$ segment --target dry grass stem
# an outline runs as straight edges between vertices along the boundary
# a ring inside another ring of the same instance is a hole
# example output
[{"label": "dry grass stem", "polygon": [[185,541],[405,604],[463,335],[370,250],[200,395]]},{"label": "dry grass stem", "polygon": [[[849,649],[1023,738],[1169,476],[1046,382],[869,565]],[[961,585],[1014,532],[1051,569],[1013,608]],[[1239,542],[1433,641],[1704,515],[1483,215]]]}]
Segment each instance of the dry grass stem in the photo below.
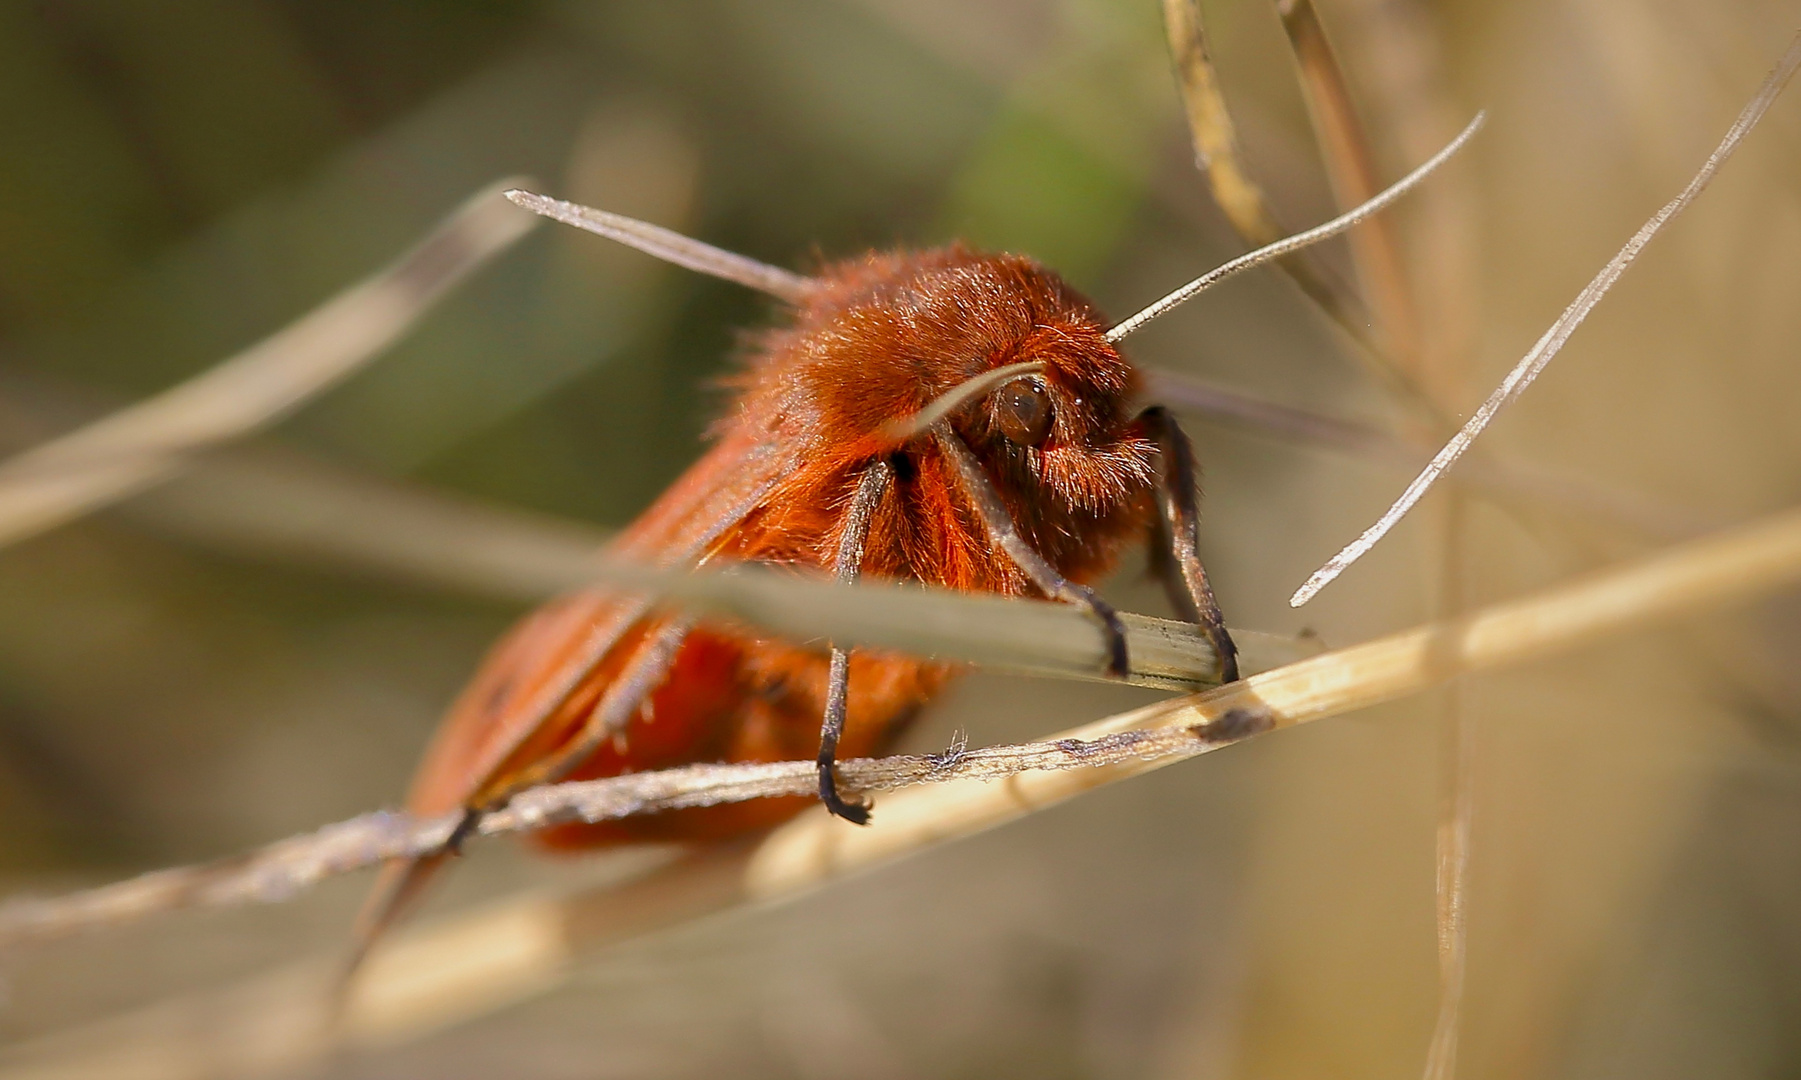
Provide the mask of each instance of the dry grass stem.
[{"label": "dry grass stem", "polygon": [[[310,959],[217,991],[165,1000],[147,1008],[34,1040],[9,1055],[16,1066],[0,1076],[125,1075],[162,1078],[273,1073],[325,1058],[343,1041],[359,1046],[392,1045],[493,1011],[558,986],[584,952],[756,900],[780,899],[862,869],[947,842],[1270,727],[1291,726],[1413,693],[1464,674],[1518,663],[1712,605],[1750,597],[1801,580],[1801,511],[1792,511],[1458,620],[1428,625],[1289,666],[1210,692],[1102,720],[1018,750],[1022,761],[1056,766],[1055,770],[1019,772],[1000,781],[969,779],[998,759],[967,753],[899,760],[898,769],[943,782],[890,793],[880,800],[875,827],[859,829],[810,811],[751,849],[736,846],[702,852],[621,888],[591,889],[562,897],[524,896],[403,933],[368,966],[347,1011],[341,1036],[331,1035],[323,1013],[336,958]],[[15,936],[29,925],[73,929],[82,912],[143,911],[147,897],[197,896],[204,881],[223,891],[226,876],[252,874],[247,861],[124,885],[30,908],[15,902],[4,917]],[[524,794],[540,814],[559,810],[567,785]],[[303,840],[285,849],[295,865],[327,866],[323,852],[305,853]],[[602,805],[619,806],[620,788],[575,787]],[[442,829],[442,822],[415,826],[387,817],[380,827],[400,837],[410,828]],[[284,886],[242,879],[241,896]],[[630,783],[668,784],[649,774]],[[1093,767],[1068,768],[1084,753]],[[649,794],[670,798],[673,786]],[[339,845],[348,833],[328,832]]]},{"label": "dry grass stem", "polygon": [[1276,221],[1263,194],[1245,166],[1236,131],[1209,53],[1198,0],[1163,0],[1166,34],[1177,73],[1198,167],[1207,178],[1215,201],[1241,237],[1254,247],[1269,245],[1287,232]]},{"label": "dry grass stem", "polygon": [[1290,599],[1292,607],[1302,606],[1379,541],[1416,504],[1443,473],[1458,460],[1503,407],[1519,396],[1540,374],[1582,322],[1659,231],[1697,197],[1777,97],[1801,63],[1801,38],[1799,34],[1720,142],[1682,192],[1655,213],[1589,283],[1475,413],[1377,521],[1306,580]]},{"label": "dry grass stem", "polygon": [[1475,732],[1467,704],[1457,700],[1453,687],[1451,715],[1444,718],[1447,746],[1440,817],[1437,825],[1435,883],[1440,996],[1423,1074],[1425,1080],[1451,1080],[1455,1073],[1468,971],[1468,887],[1474,812]]},{"label": "dry grass stem", "polygon": [[[971,663],[999,670],[1085,680],[1115,681],[1108,673],[1111,640],[1087,610],[1049,601],[1017,600],[907,584],[872,582],[844,585],[756,565],[738,564],[722,570],[694,572],[662,570],[615,558],[597,555],[569,569],[582,580],[655,595],[665,602],[704,614],[748,623],[793,641],[814,644],[823,652],[828,641]],[[1193,624],[1122,613],[1131,665],[1126,683],[1166,689],[1189,690],[1218,682],[1218,662],[1204,634]],[[1243,632],[1247,663],[1271,666],[1312,647],[1289,637]]]},{"label": "dry grass stem", "polygon": [[[1383,216],[1352,232],[1347,237],[1357,274],[1381,340],[1404,373],[1408,387],[1429,405],[1416,419],[1431,421],[1416,431],[1436,443],[1453,424],[1449,412],[1457,398],[1450,392],[1449,365],[1453,358],[1443,350],[1428,351],[1393,221]],[[1276,0],[1276,7],[1295,59],[1300,84],[1337,204],[1343,206],[1358,203],[1377,188],[1378,168],[1346,79],[1312,0]],[[1448,1080],[1454,1068],[1456,1036],[1460,1026],[1466,938],[1463,910],[1473,770],[1460,752],[1455,754],[1455,767],[1440,773],[1447,795],[1441,802],[1437,844],[1439,859],[1436,892],[1439,903],[1440,1007],[1428,1055],[1427,1074],[1433,1080]],[[1436,618],[1461,610],[1463,503],[1452,499],[1439,538],[1444,570],[1432,613]],[[1443,722],[1450,741],[1460,747],[1469,744],[1469,717],[1456,686],[1439,695],[1446,705]],[[1472,487],[1496,476],[1517,483],[1527,477],[1478,460],[1483,469],[1471,470]],[[1619,507],[1619,499],[1586,500],[1579,496],[1556,505],[1604,511]],[[1582,484],[1545,484],[1543,493],[1568,495]]]},{"label": "dry grass stem", "polygon": [[[1468,970],[1469,923],[1467,916],[1477,771],[1475,758],[1477,714],[1470,685],[1456,681],[1434,695],[1441,704],[1437,821],[1434,833],[1435,865],[1434,883],[1436,940],[1438,961],[1438,1004],[1423,1071],[1424,1080],[1451,1080],[1455,1076]],[[1470,579],[1468,501],[1460,491],[1450,494],[1436,520],[1442,557],[1439,569],[1440,586],[1434,599],[1435,614],[1460,612],[1465,608],[1466,582]]]},{"label": "dry grass stem", "polygon": [[[531,603],[588,584],[590,561],[611,533],[584,522],[536,513],[373,474],[265,441],[212,450],[190,461],[185,472],[121,502],[116,511],[133,522],[179,540],[245,557],[296,563],[514,603]],[[12,449],[42,440],[57,424],[73,428],[91,411],[72,407],[61,395],[12,384],[0,388],[0,444]]]},{"label": "dry grass stem", "polygon": [[396,1045],[487,1014],[557,987],[581,956],[614,943],[700,918],[742,903],[746,847],[732,844],[695,853],[634,880],[613,881],[560,895],[528,893],[399,931],[370,959],[336,1035],[326,1008],[343,959],[332,955],[307,958],[219,988],[167,997],[144,1007],[10,1046],[0,1065],[0,1076],[10,1079],[89,1076],[143,1080],[284,1074],[329,1057],[343,1045],[366,1048]]},{"label": "dry grass stem", "polygon": [[[327,878],[399,857],[417,856],[439,850],[458,824],[460,813],[419,821],[404,814],[380,812],[358,817],[268,846],[244,857],[206,865],[160,871],[65,898],[15,901],[0,909],[0,946],[64,935],[178,909],[283,901]],[[683,808],[816,793],[817,769],[812,762],[792,761],[743,765],[697,765],[590,781],[536,787],[516,795],[506,808],[484,817],[476,832],[482,836],[501,836],[575,821],[596,822]],[[1004,779],[1029,770],[1084,768],[1188,756],[1255,733],[1266,725],[1255,717],[1235,717],[1195,729],[1120,730],[1087,740],[1072,735],[1045,742],[972,749],[956,747],[943,754],[844,760],[838,766],[841,790],[856,796],[957,779],[980,781]]]},{"label": "dry grass stem", "polygon": [[[1221,84],[1207,48],[1207,40],[1198,0],[1164,0],[1164,23],[1198,165],[1209,182],[1214,199],[1241,238],[1253,248],[1268,244],[1286,233],[1245,164]],[[1349,286],[1301,252],[1281,259],[1278,263],[1307,298],[1317,305],[1358,347],[1358,352],[1374,373],[1410,407],[1437,421],[1436,409],[1407,371],[1371,332],[1365,306]],[[1341,208],[1361,201],[1340,199]]]},{"label": "dry grass stem", "polygon": [[[1090,741],[1138,727],[1200,730],[1234,713],[1274,728],[1289,727],[1423,691],[1459,676],[1525,662],[1708,606],[1726,604],[1801,581],[1801,510],[1792,510],[1754,524],[1693,541],[1533,596],[1495,605],[1462,618],[1433,623],[1280,668],[1202,694],[1158,704],[1067,732],[1062,737]],[[882,801],[880,828],[845,829],[815,814],[786,827],[761,848],[753,873],[757,893],[807,886],[938,840],[973,833],[1186,755],[1156,761],[1130,760],[1096,770],[1021,774],[1002,784],[961,783],[895,793]]]},{"label": "dry grass stem", "polygon": [[[1344,77],[1311,0],[1278,0],[1277,9],[1294,54],[1303,92],[1337,203],[1342,208],[1356,205],[1370,198],[1379,188],[1378,172]],[[1386,352],[1406,373],[1412,386],[1423,387],[1417,321],[1394,229],[1386,219],[1375,218],[1347,234],[1367,302],[1373,314]]]},{"label": "dry grass stem", "polygon": [[[1214,200],[1242,240],[1254,248],[1271,243],[1287,234],[1246,165],[1218,75],[1210,56],[1199,0],[1163,0],[1166,34],[1179,84],[1197,164],[1209,184]],[[1301,291],[1361,346],[1366,357],[1372,360],[1386,381],[1398,382],[1401,377],[1369,334],[1361,304],[1345,284],[1301,253],[1281,260],[1279,264]]]},{"label": "dry grass stem", "polygon": [[342,293],[270,337],[175,387],[0,463],[0,545],[11,543],[68,521],[170,476],[195,452],[244,436],[276,419],[349,374],[394,342],[457,281],[524,235],[536,219],[508,204],[501,195],[505,183],[475,196],[396,264]]},{"label": "dry grass stem", "polygon": [[[844,762],[840,782],[854,794],[908,787],[882,799],[877,826],[861,830],[813,813],[779,830],[760,848],[748,872],[747,893],[759,897],[791,892],[875,862],[988,828],[1090,790],[1269,730],[1309,722],[1426,690],[1462,675],[1515,664],[1708,606],[1744,599],[1801,580],[1801,509],[1681,546],[1542,593],[1280,667],[1200,695],[1175,699],[1095,722],[1038,743]],[[61,899],[12,901],[0,914],[0,942],[63,933],[177,907],[280,900],[325,877],[399,855],[429,850],[449,835],[453,817],[420,822],[385,812],[356,818],[224,863],[165,871]],[[498,835],[570,820],[596,821],[661,810],[811,792],[817,780],[809,761],[752,765],[698,766],[532,789],[482,822],[481,835]]]},{"label": "dry grass stem", "polygon": [[610,535],[606,530],[575,520],[540,514],[388,479],[277,448],[244,446],[206,456],[180,477],[119,507],[122,514],[165,534],[239,555],[305,564],[514,603],[533,603],[592,583],[592,560]]}]

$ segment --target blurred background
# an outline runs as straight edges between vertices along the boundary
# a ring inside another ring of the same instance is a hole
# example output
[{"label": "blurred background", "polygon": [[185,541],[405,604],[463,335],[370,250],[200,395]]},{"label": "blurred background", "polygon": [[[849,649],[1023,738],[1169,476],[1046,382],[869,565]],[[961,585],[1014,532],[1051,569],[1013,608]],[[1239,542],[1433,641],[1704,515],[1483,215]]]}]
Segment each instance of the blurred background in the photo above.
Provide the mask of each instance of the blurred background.
[{"label": "blurred background", "polygon": [[[1211,754],[774,908],[732,913],[587,957],[542,994],[404,1045],[311,1068],[329,1076],[1407,1077],[1421,1068],[1436,1006],[1433,848],[1446,717],[1459,710],[1476,733],[1463,1076],[1767,1076],[1801,1069],[1801,600],[1793,595]],[[0,441],[17,448],[202,371],[389,261],[472,192],[507,174],[782,265],[955,238],[1041,257],[1118,318],[1241,248],[1195,169],[1155,2],[1137,0],[716,0],[410,3],[43,0],[0,7]],[[396,801],[440,709],[523,602],[502,582],[407,576],[237,527],[206,484],[167,489],[0,552],[0,885],[49,892],[180,861],[211,858]],[[1793,505],[1800,491],[1801,102],[1783,100],[1692,212],[1665,234],[1488,441],[1492,454],[1587,486],[1593,509],[1442,495],[1302,613],[1284,602],[1297,583],[1384,508],[1408,477],[1388,465],[1190,416],[1206,472],[1205,555],[1232,625],[1350,642],[1541,586],[1696,532]],[[1423,383],[1452,411],[1466,414],[1642,220],[1683,185],[1788,41],[1797,9],[1781,2],[1321,0],[1386,179],[1424,158],[1482,107],[1491,123],[1471,150],[1396,214],[1420,320]],[[567,230],[543,228],[447,298],[400,346],[257,442],[259,498],[303,516],[320,490],[435,491],[531,511],[570,537],[625,523],[694,458],[741,331],[770,317],[764,299]],[[47,1075],[82,1025],[340,947],[367,877],[354,875],[277,907],[172,918],[0,956],[0,1075]],[[1403,434],[1412,422],[1351,341],[1272,271],[1233,283],[1131,340],[1140,363]],[[1279,20],[1261,0],[1207,0],[1208,31],[1251,167],[1287,224],[1313,224],[1333,207]],[[909,748],[1028,739],[1152,699],[1145,691],[975,675],[958,684],[909,737]],[[481,844],[431,905],[434,913],[599,872]],[[1106,589],[1123,607],[1165,613],[1133,565]]]}]

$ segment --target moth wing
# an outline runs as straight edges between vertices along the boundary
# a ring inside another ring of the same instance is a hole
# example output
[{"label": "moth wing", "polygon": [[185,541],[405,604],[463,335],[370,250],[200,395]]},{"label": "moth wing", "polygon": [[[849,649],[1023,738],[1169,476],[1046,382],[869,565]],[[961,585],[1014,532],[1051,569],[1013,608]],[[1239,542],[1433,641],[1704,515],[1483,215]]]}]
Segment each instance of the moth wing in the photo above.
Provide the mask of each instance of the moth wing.
[{"label": "moth wing", "polygon": [[[585,714],[609,676],[631,658],[619,653],[622,643],[635,647],[649,639],[646,630],[659,619],[642,596],[598,586],[551,601],[518,623],[493,648],[447,714],[416,775],[406,806],[421,815],[444,813],[464,805],[505,780],[507,769],[553,748]],[[770,443],[730,436],[701,458],[607,548],[609,553],[663,567],[694,566],[704,562],[789,469],[789,455],[775,452]]]},{"label": "moth wing", "polygon": [[[412,814],[431,817],[468,806],[504,784],[509,772],[555,747],[582,719],[613,673],[631,660],[621,649],[637,648],[650,639],[648,631],[659,619],[641,596],[596,586],[553,600],[519,622],[494,646],[447,713],[416,774],[406,804]],[[792,468],[793,456],[738,429],[724,437],[607,547],[610,553],[664,567],[700,565],[719,547]],[[380,933],[414,900],[445,857],[440,854],[385,865],[360,917],[344,984]]]}]

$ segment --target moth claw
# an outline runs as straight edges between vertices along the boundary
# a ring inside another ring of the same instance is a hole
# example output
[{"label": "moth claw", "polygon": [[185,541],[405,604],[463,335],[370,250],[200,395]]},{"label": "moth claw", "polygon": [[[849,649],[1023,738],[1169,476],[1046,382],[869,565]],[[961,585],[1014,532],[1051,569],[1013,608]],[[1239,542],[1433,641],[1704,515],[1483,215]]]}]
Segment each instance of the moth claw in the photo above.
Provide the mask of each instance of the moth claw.
[{"label": "moth claw", "polygon": [[837,791],[835,773],[830,762],[821,762],[819,769],[819,796],[829,813],[857,825],[868,825],[872,816],[868,804],[845,800]]}]

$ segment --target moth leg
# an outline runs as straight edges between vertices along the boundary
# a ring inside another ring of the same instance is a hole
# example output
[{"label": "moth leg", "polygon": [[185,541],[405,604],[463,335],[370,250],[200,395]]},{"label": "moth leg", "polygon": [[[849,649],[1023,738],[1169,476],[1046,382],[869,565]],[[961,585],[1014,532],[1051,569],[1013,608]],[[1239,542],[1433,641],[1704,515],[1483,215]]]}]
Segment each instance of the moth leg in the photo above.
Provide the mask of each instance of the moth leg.
[{"label": "moth leg", "polygon": [[481,810],[465,807],[461,817],[443,843],[441,849],[444,854],[461,855],[463,845],[468,838],[475,833],[484,815]]},{"label": "moth leg", "polygon": [[848,687],[848,651],[834,647],[831,651],[826,702],[817,761],[819,797],[830,813],[856,824],[868,824],[871,812],[866,804],[845,801],[837,790],[834,768],[838,743],[844,727]]},{"label": "moth leg", "polygon": [[1222,684],[1239,679],[1235,644],[1228,633],[1198,553],[1198,467],[1191,442],[1170,413],[1161,406],[1151,406],[1141,413],[1137,420],[1160,450],[1161,482],[1155,490],[1160,512],[1153,539],[1152,564],[1173,606],[1183,618],[1200,626],[1216,651]]},{"label": "moth leg", "polygon": [[[848,651],[834,647],[831,651],[826,700],[817,761],[819,797],[830,813],[856,824],[867,824],[871,813],[865,804],[845,801],[837,790],[834,768],[837,749],[845,725],[848,688]],[[861,476],[846,517],[845,524],[833,565],[834,580],[842,584],[852,583],[858,578],[867,537],[874,514],[892,479],[893,471],[888,462],[879,460],[870,465]]]},{"label": "moth leg", "polygon": [[1115,609],[1086,587],[1067,580],[1021,536],[1000,496],[963,440],[947,424],[941,423],[931,429],[935,441],[953,467],[961,489],[982,520],[990,537],[1043,593],[1055,599],[1087,608],[1103,624],[1108,640],[1110,674],[1124,678],[1130,671],[1124,628]]}]

